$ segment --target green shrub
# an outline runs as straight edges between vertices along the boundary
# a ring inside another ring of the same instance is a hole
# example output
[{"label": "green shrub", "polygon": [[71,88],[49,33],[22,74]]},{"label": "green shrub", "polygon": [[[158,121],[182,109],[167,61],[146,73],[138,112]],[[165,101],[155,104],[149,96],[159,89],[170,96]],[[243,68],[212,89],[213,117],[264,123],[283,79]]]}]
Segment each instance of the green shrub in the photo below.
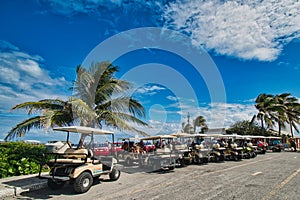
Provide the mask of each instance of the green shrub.
[{"label": "green shrub", "polygon": [[12,176],[24,175],[38,173],[39,171],[39,164],[42,159],[42,154],[46,150],[44,145],[37,145],[29,144],[21,142],[6,142],[4,143],[0,143],[0,178]]}]

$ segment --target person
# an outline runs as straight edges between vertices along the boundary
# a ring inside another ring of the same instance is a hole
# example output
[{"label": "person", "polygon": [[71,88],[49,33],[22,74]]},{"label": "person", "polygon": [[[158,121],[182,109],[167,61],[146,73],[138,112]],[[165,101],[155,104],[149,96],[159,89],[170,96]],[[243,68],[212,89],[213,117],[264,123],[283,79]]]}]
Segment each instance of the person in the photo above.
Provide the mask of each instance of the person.
[{"label": "person", "polygon": [[166,141],[164,140],[162,140],[161,148],[165,148],[166,145]]},{"label": "person", "polygon": [[294,140],[291,140],[291,146],[293,151],[296,152],[297,151],[296,146],[296,144]]}]

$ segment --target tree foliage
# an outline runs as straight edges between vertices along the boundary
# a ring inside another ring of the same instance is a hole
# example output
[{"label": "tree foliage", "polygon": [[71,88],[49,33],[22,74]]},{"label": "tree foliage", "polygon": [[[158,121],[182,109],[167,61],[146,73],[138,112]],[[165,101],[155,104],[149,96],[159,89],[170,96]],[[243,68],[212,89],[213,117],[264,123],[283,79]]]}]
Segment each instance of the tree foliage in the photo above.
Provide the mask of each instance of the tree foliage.
[{"label": "tree foliage", "polygon": [[262,93],[256,99],[255,107],[257,108],[258,112],[256,116],[257,119],[260,120],[262,129],[262,135],[265,128],[265,123],[267,129],[272,128],[277,124],[278,130],[278,135],[281,135],[281,130],[286,127],[289,123],[291,135],[293,136],[293,129],[299,132],[297,125],[300,125],[300,105],[297,98],[290,95],[290,93],[284,93],[275,95]]},{"label": "tree foliage", "polygon": [[75,94],[66,101],[58,99],[46,99],[35,102],[25,102],[14,106],[11,110],[26,109],[29,118],[19,123],[11,129],[5,138],[5,140],[13,139],[17,137],[22,137],[33,128],[42,128],[45,130],[57,126],[62,126],[79,125],[93,127],[101,127],[104,125],[120,130],[137,132],[143,135],[148,135],[134,126],[147,126],[147,123],[139,119],[145,117],[145,110],[141,103],[137,100],[129,96],[132,84],[126,81],[115,78],[114,74],[118,71],[118,67],[114,66],[111,63],[106,62],[94,63],[87,69],[79,65],[76,70],[77,78],[72,88]]},{"label": "tree foliage", "polygon": [[[242,120],[244,121],[239,121],[230,126],[231,127],[226,130],[227,135],[228,134],[232,134],[245,135],[261,135],[261,128],[258,123],[254,123],[250,121],[246,120]],[[266,133],[266,131],[263,132]]]}]

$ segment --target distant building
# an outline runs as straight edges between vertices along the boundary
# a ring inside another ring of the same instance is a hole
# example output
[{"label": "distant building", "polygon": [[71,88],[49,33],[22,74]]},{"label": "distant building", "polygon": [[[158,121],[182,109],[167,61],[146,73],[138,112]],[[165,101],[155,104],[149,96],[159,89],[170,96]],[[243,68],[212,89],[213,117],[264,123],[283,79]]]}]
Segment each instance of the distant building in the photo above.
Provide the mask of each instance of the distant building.
[{"label": "distant building", "polygon": [[226,134],[226,129],[224,128],[212,128],[210,129],[209,129],[203,133],[207,134]]}]

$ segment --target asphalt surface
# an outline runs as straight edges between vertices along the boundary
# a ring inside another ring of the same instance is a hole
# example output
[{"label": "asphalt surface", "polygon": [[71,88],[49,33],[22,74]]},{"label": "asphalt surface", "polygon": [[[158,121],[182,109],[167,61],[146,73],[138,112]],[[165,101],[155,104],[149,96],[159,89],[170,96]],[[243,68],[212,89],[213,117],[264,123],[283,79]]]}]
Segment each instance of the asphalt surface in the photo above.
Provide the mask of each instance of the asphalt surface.
[{"label": "asphalt surface", "polygon": [[[182,168],[177,168],[173,171],[165,171],[149,173],[141,172],[130,169],[124,169],[119,180],[115,182],[110,182],[105,177],[98,183],[94,184],[88,192],[83,194],[75,194],[71,186],[67,185],[62,189],[56,190],[52,190],[48,188],[35,186],[37,190],[32,189],[28,192],[24,191],[19,193],[15,196],[4,197],[7,199],[75,199],[73,198],[86,200],[99,199],[120,199],[124,200],[143,199],[170,199],[174,200],[189,199],[216,199],[233,200],[231,199],[246,200],[258,199],[265,200],[296,200],[300,199],[300,153],[290,152],[282,152],[280,153],[268,153],[264,155],[258,155],[255,159],[244,160],[236,162],[232,161],[228,161],[221,163],[210,163],[206,165],[192,165]],[[3,180],[1,185],[3,186]]]}]

